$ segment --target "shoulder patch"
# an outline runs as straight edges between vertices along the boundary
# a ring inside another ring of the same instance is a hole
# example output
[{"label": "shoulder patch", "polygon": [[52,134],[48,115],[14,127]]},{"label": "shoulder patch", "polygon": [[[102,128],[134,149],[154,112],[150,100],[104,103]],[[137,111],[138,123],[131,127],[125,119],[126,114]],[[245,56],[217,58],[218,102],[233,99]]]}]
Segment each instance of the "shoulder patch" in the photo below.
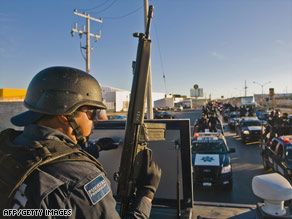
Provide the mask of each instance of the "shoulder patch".
[{"label": "shoulder patch", "polygon": [[110,189],[105,179],[102,175],[99,175],[88,183],[84,185],[84,189],[89,197],[89,198],[93,205],[94,205],[106,196],[110,191]]}]

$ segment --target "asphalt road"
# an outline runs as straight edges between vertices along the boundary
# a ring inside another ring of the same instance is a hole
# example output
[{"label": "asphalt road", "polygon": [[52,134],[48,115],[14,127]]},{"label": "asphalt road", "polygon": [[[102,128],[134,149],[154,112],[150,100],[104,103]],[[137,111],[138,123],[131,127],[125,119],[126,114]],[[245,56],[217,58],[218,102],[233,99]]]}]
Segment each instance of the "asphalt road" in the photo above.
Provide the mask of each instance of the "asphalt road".
[{"label": "asphalt road", "polygon": [[[206,188],[202,187],[194,188],[194,197],[195,201],[212,202],[226,203],[241,204],[256,204],[262,200],[254,195],[252,191],[251,181],[254,176],[263,174],[268,173],[263,170],[261,158],[259,152],[258,142],[253,142],[246,145],[241,142],[239,137],[237,138],[234,131],[229,128],[227,123],[224,123],[225,135],[227,143],[230,148],[235,148],[236,152],[231,154],[232,165],[233,171],[233,188],[229,191],[221,190],[214,188]],[[199,118],[201,114],[201,110],[184,110],[186,111],[176,112],[177,118],[189,118],[192,126],[194,123],[195,119]]]}]

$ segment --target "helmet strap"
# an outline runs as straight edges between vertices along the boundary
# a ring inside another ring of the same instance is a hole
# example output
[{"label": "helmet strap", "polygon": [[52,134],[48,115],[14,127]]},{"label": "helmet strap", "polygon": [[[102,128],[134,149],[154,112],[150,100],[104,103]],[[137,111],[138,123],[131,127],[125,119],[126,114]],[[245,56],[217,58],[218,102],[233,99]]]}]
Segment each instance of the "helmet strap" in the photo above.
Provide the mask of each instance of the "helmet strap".
[{"label": "helmet strap", "polygon": [[72,128],[78,144],[82,144],[86,142],[86,137],[83,137],[82,134],[81,130],[79,126],[76,122],[74,118],[74,114],[72,115],[68,115],[66,116],[70,125]]}]

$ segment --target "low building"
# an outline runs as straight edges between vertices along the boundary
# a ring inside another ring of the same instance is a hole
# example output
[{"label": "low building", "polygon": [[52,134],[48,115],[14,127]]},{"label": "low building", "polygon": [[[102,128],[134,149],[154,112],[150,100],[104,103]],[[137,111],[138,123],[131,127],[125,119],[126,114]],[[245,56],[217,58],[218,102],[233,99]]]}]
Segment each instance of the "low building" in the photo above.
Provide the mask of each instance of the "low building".
[{"label": "low building", "polygon": [[[104,102],[107,107],[107,111],[117,112],[128,111],[130,96],[130,91],[120,89],[111,87],[109,86],[102,86],[103,96]],[[165,93],[152,92],[152,103],[153,107],[155,105],[155,101],[164,97],[165,95]],[[145,105],[147,108],[147,101]]]},{"label": "low building", "polygon": [[[128,111],[130,96],[130,91],[125,90],[108,86],[101,86],[102,90],[104,104],[107,106],[107,110],[110,111],[115,112]],[[22,102],[24,100],[26,93],[26,89],[17,89],[3,88],[1,89],[0,90],[0,101],[4,102],[15,101],[13,102],[18,101]],[[152,95],[152,104],[154,107],[154,101],[155,101],[164,97],[165,97],[165,93],[161,93],[153,92]],[[147,101],[146,103],[146,108],[147,106]]]},{"label": "low building", "polygon": [[170,108],[174,108],[176,106],[183,105],[184,98],[177,95],[165,95],[165,96],[161,98],[154,101],[154,107],[159,108],[163,108],[165,109]]},{"label": "low building", "polygon": [[17,89],[5,88],[1,88],[0,91],[0,101],[23,101],[25,97],[27,89]]}]

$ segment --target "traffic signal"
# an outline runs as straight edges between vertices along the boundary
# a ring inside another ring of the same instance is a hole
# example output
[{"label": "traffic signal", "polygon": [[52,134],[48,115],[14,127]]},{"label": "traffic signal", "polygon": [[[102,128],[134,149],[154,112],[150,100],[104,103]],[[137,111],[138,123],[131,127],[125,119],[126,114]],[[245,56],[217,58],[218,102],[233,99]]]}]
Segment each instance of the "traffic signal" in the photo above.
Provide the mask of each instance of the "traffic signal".
[{"label": "traffic signal", "polygon": [[275,93],[274,92],[274,88],[269,88],[269,96],[272,97],[273,97]]}]

